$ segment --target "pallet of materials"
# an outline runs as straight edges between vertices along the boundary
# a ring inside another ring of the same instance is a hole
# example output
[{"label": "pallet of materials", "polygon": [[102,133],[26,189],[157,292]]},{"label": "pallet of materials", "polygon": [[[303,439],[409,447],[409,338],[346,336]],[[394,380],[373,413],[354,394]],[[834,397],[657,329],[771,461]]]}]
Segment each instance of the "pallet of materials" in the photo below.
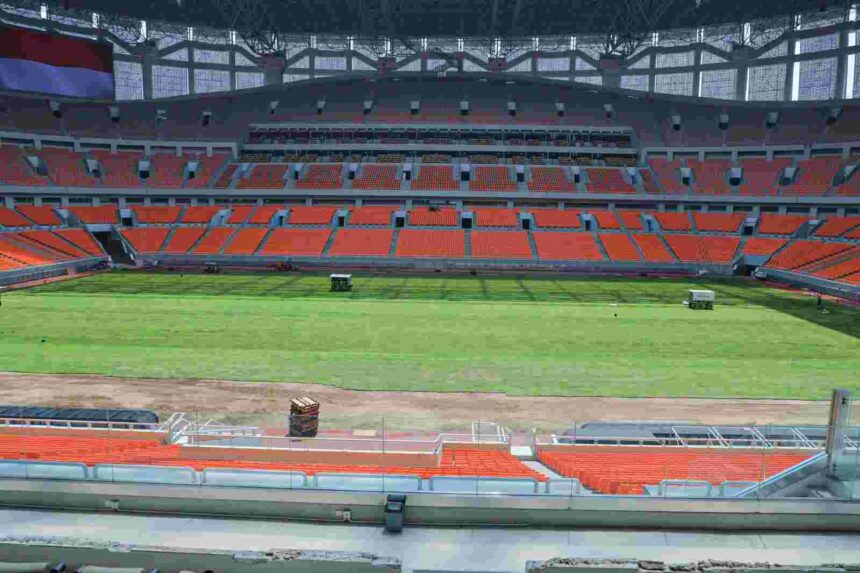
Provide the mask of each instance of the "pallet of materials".
[{"label": "pallet of materials", "polygon": [[294,437],[314,437],[318,434],[319,420],[319,403],[306,396],[305,397],[297,398],[291,400],[289,436]]}]

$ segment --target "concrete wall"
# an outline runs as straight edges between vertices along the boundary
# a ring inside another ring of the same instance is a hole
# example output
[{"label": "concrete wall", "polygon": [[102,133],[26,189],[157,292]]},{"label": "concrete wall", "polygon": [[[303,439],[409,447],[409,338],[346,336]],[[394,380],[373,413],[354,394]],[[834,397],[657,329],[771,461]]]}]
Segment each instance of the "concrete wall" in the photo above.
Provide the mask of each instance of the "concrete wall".
[{"label": "concrete wall", "polygon": [[659,561],[604,559],[557,558],[546,561],[527,561],[526,566],[526,573],[729,573],[846,573],[860,570],[860,555],[855,563],[847,564],[802,565],[780,565],[763,562],[745,562],[714,560],[714,559],[690,563],[666,563]]},{"label": "concrete wall", "polygon": [[153,440],[165,443],[169,436],[167,432],[113,429],[59,428],[32,426],[12,426],[8,427],[0,426],[0,434],[47,436],[56,436],[74,438],[109,438],[127,440]]},{"label": "concrete wall", "polygon": [[233,460],[296,463],[309,463],[339,465],[373,465],[435,467],[439,457],[432,453],[366,452],[335,450],[304,450],[272,449],[249,447],[210,446],[185,446],[181,449],[180,458],[184,460]]}]

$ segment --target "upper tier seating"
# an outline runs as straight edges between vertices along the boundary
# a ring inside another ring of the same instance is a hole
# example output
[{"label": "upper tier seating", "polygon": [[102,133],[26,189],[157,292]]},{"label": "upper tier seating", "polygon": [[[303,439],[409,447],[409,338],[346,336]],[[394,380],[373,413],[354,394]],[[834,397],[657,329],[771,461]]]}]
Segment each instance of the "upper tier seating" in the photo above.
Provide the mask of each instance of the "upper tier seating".
[{"label": "upper tier seating", "polygon": [[639,171],[642,182],[642,186],[645,192],[649,194],[659,194],[663,192],[658,186],[653,174],[652,174],[650,170],[646,168],[647,169],[640,169]]},{"label": "upper tier seating", "polygon": [[665,194],[685,194],[690,190],[683,184],[680,171],[681,163],[677,159],[670,161],[665,158],[659,157],[650,157],[648,161],[654,173],[659,180]]},{"label": "upper tier seating", "polygon": [[855,245],[848,243],[827,243],[809,240],[796,240],[782,250],[769,260],[766,266],[784,270],[793,270],[849,250]]},{"label": "upper tier seating", "polygon": [[184,170],[187,160],[184,156],[176,156],[175,154],[163,153],[155,153],[150,158],[150,173],[147,182],[148,186],[154,188],[182,188],[185,179]]},{"label": "upper tier seating", "polygon": [[138,162],[143,159],[143,153],[136,151],[121,151],[115,154],[105,150],[92,150],[91,155],[101,164],[101,178],[103,186],[107,187],[124,188],[143,187],[143,182],[138,175]]},{"label": "upper tier seating", "polygon": [[780,194],[793,196],[800,195],[808,196],[817,195],[824,195],[830,188],[838,170],[842,165],[842,158],[835,156],[819,156],[797,162],[798,172],[793,183],[780,189]]},{"label": "upper tier seating", "polygon": [[[239,166],[236,164],[228,164],[219,176],[213,185],[214,188],[225,189],[229,187],[232,180],[234,174]],[[195,185],[188,185],[191,186],[197,186]]]},{"label": "upper tier seating", "polygon": [[589,209],[588,213],[595,217],[599,228],[603,230],[610,229],[620,229],[621,227],[620,223],[614,212],[603,209]]},{"label": "upper tier seating", "polygon": [[246,222],[249,217],[256,208],[256,206],[252,204],[232,204],[228,206],[231,210],[231,213],[226,222],[228,225],[238,225]]},{"label": "upper tier seating", "polygon": [[255,164],[245,178],[237,180],[236,189],[283,189],[285,186],[284,178],[287,172],[289,166],[286,164]]},{"label": "upper tier seating", "polygon": [[343,228],[338,230],[327,255],[332,256],[388,256],[391,248],[394,230],[389,228],[377,229],[357,229]]},{"label": "upper tier seating", "polygon": [[159,252],[167,237],[170,229],[166,227],[148,227],[146,228],[126,228],[121,230],[121,234],[130,244],[136,252],[150,254]]},{"label": "upper tier seating", "polygon": [[475,217],[475,225],[478,227],[518,227],[518,222],[517,211],[512,209],[496,208],[486,208],[483,207],[470,209]]},{"label": "upper tier seating", "polygon": [[354,208],[350,215],[348,225],[365,225],[390,226],[392,222],[392,216],[394,212],[402,208],[390,205],[369,205]]},{"label": "upper tier seating", "polygon": [[266,225],[270,224],[273,218],[278,211],[285,209],[285,206],[281,205],[263,205],[258,207],[246,222],[247,224],[262,225]]},{"label": "upper tier seating", "polygon": [[740,237],[715,236],[679,235],[670,234],[663,236],[681,262],[696,262],[719,263],[724,264],[732,261],[740,243]]},{"label": "upper tier seating", "polygon": [[587,171],[589,180],[587,184],[588,191],[593,193],[614,194],[628,194],[637,192],[635,186],[625,182],[620,169],[611,169],[591,168]]},{"label": "upper tier seating", "polygon": [[[204,154],[200,154],[196,156],[185,156],[186,160],[196,159],[199,163],[198,169],[194,178],[188,178],[185,182],[184,188],[204,188],[209,187],[214,176],[229,157],[229,154],[223,153],[213,153],[212,157],[208,157]],[[231,171],[225,183],[229,183],[229,176],[233,176]]]},{"label": "upper tier seating", "polygon": [[532,254],[527,233],[523,231],[486,231],[476,230],[471,232],[471,256],[478,258],[523,259],[532,259]]},{"label": "upper tier seating", "polygon": [[319,206],[306,206],[297,205],[289,207],[289,217],[287,222],[292,225],[330,225],[335,214],[341,207],[336,206],[329,206],[325,205]]},{"label": "upper tier seating", "polygon": [[44,205],[42,206],[20,204],[15,206],[18,212],[32,221],[37,225],[60,226],[62,222],[56,213],[53,207]]},{"label": "upper tier seating", "polygon": [[742,181],[738,187],[739,195],[775,195],[779,176],[785,168],[790,166],[792,162],[790,158],[780,157],[769,162],[764,158],[740,158],[740,165],[742,169]]},{"label": "upper tier seating", "polygon": [[645,260],[649,262],[673,262],[676,260],[666,246],[662,239],[657,234],[633,234],[633,239],[643,254]]},{"label": "upper tier seating", "polygon": [[331,234],[331,229],[291,229],[279,228],[273,230],[261,251],[262,255],[320,256],[322,256],[323,250]]},{"label": "upper tier seating", "polygon": [[210,255],[220,253],[222,249],[227,242],[233,235],[236,230],[229,227],[214,227],[209,229],[205,236],[199,241],[194,249],[194,254],[199,254]]},{"label": "upper tier seating", "polygon": [[533,236],[539,259],[549,260],[592,261],[605,259],[592,233],[548,232],[535,231]]},{"label": "upper tier seating", "polygon": [[760,237],[749,237],[744,244],[742,250],[743,254],[748,255],[754,255],[769,256],[781,248],[787,243],[787,239]]},{"label": "upper tier seating", "polygon": [[473,175],[469,183],[470,190],[475,191],[488,191],[511,192],[516,190],[516,182],[510,179],[509,168],[500,166],[476,166],[473,171]]},{"label": "upper tier seating", "polygon": [[403,257],[448,258],[460,258],[465,256],[465,233],[461,230],[436,230],[414,229],[402,229],[397,240],[396,256]]},{"label": "upper tier seating", "polygon": [[169,224],[176,223],[182,211],[182,207],[176,206],[142,206],[136,205],[131,207],[136,216],[137,223],[142,224]]},{"label": "upper tier seating", "polygon": [[833,190],[832,194],[840,196],[855,197],[860,196],[860,167],[855,167],[851,172],[848,180],[845,181]]},{"label": "upper tier seating", "polygon": [[533,209],[531,212],[534,218],[537,228],[569,228],[567,229],[580,228],[582,225],[579,210],[567,210]]},{"label": "upper tier seating", "polygon": [[71,206],[67,209],[81,222],[85,224],[116,224],[118,221],[118,210],[116,206],[108,204],[109,205],[91,206]]},{"label": "upper tier seating", "polygon": [[459,226],[459,215],[456,209],[448,207],[443,207],[434,209],[426,207],[415,207],[409,212],[408,219],[411,226]]},{"label": "upper tier seating", "polygon": [[653,212],[652,214],[659,224],[663,231],[688,231],[692,230],[692,225],[689,213],[685,212]]},{"label": "upper tier seating", "polygon": [[3,144],[0,147],[0,181],[7,185],[28,186],[33,185],[48,186],[52,183],[46,176],[37,176],[26,160],[24,151],[18,146]]},{"label": "upper tier seating", "polygon": [[693,217],[697,230],[708,232],[727,232],[732,233],[737,231],[745,219],[745,215],[741,213],[709,213],[693,212]]},{"label": "upper tier seating", "polygon": [[401,182],[397,179],[398,165],[364,165],[352,183],[352,188],[358,190],[399,190],[401,187]]},{"label": "upper tier seating", "polygon": [[600,233],[599,238],[610,260],[617,261],[640,261],[641,258],[636,248],[626,234],[614,233]]},{"label": "upper tier seating", "polygon": [[83,156],[77,152],[69,149],[45,147],[37,153],[44,160],[49,176],[56,185],[61,186],[91,187],[100,185],[99,180],[91,175],[87,170]]},{"label": "upper tier seating", "polygon": [[175,229],[167,244],[163,247],[163,252],[167,254],[183,254],[189,251],[202,237],[206,231],[206,227],[180,227]]},{"label": "upper tier seating", "polygon": [[731,193],[731,189],[728,184],[728,172],[731,166],[731,161],[727,159],[709,159],[702,161],[695,159],[688,159],[687,166],[691,168],[695,175],[693,187],[693,192],[701,194],[716,194],[723,195]]},{"label": "upper tier seating", "polygon": [[190,206],[186,207],[180,222],[187,224],[208,224],[216,214],[225,207],[219,206],[197,205],[199,206]]},{"label": "upper tier seating", "polygon": [[826,237],[838,237],[849,231],[860,224],[860,216],[852,216],[848,217],[830,217],[821,225],[815,231],[815,236]]},{"label": "upper tier seating", "polygon": [[576,188],[575,183],[567,178],[564,169],[557,167],[531,167],[531,179],[528,183],[528,190],[533,191],[558,192],[575,192]]},{"label": "upper tier seating", "polygon": [[295,187],[298,189],[339,189],[343,187],[342,176],[343,166],[340,164],[311,164],[308,168],[306,173],[296,183]]},{"label": "upper tier seating", "polygon": [[458,190],[460,187],[460,183],[454,179],[452,166],[448,165],[426,165],[422,164],[419,168],[416,176],[411,182],[411,189],[416,190]]},{"label": "upper tier seating", "polygon": [[782,215],[771,213],[763,213],[759,219],[758,232],[764,234],[769,234],[790,235],[794,234],[801,225],[810,219],[805,215]]},{"label": "upper tier seating", "polygon": [[645,485],[656,485],[665,480],[702,480],[717,485],[726,481],[745,481],[758,482],[797,464],[808,458],[811,454],[803,452],[762,451],[739,451],[730,449],[577,446],[563,452],[540,452],[539,461],[563,476],[577,479],[586,487],[603,494],[643,494]]},{"label": "upper tier seating", "polygon": [[224,248],[224,253],[230,255],[251,255],[255,253],[263,240],[269,232],[269,228],[262,228],[256,227],[254,228],[243,228],[238,230],[230,243]]},{"label": "upper tier seating", "polygon": [[643,230],[642,216],[642,212],[637,210],[618,210],[615,215],[621,219],[626,227],[630,230]]},{"label": "upper tier seating", "polygon": [[14,210],[3,207],[0,207],[0,226],[9,227],[25,227],[33,225],[30,221]]},{"label": "upper tier seating", "polygon": [[82,229],[58,229],[53,231],[57,235],[69,242],[75,245],[80,249],[90,255],[97,256],[105,256],[104,250],[101,246],[89,233]]}]

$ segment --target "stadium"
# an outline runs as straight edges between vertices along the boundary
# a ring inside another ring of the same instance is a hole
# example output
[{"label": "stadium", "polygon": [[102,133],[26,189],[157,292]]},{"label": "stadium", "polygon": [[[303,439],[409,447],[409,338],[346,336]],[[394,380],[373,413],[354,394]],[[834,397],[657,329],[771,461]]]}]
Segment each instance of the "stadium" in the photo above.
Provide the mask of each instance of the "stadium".
[{"label": "stadium", "polygon": [[453,572],[848,572],[860,570],[860,429],[853,420],[860,366],[860,19],[851,1],[621,0],[433,0],[60,0],[3,0],[0,14],[0,571],[17,572]]}]

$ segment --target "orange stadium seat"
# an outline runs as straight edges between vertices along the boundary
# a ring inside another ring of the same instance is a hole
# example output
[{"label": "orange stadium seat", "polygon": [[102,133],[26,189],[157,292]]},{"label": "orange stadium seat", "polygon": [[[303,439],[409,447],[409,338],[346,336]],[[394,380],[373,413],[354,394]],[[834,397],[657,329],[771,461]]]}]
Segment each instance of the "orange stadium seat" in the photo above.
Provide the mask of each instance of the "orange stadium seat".
[{"label": "orange stadium seat", "polygon": [[743,175],[742,181],[738,187],[739,195],[772,195],[776,193],[776,186],[779,175],[785,168],[791,166],[791,158],[775,158],[770,162],[763,158],[744,158],[739,160]]},{"label": "orange stadium seat", "polygon": [[0,207],[0,225],[7,227],[27,227],[33,225],[30,221],[15,211],[4,207]]},{"label": "orange stadium seat", "polygon": [[232,178],[234,174],[238,168],[238,164],[228,164],[219,176],[213,185],[214,188],[223,189],[228,188],[231,182]]},{"label": "orange stadium seat", "polygon": [[287,222],[292,225],[330,225],[335,214],[342,207],[334,206],[303,206],[297,205],[289,207],[289,217]]},{"label": "orange stadium seat", "polygon": [[289,167],[287,164],[255,164],[248,174],[248,176],[238,180],[236,184],[236,189],[282,189],[286,186],[284,178]]},{"label": "orange stadium seat", "polygon": [[677,212],[652,212],[651,214],[657,221],[663,231],[691,231],[692,229],[689,213],[685,212],[681,213]]},{"label": "orange stadium seat", "polygon": [[681,262],[729,263],[733,259],[740,243],[740,237],[712,236],[684,235],[666,234],[664,238]]},{"label": "orange stadium seat", "polygon": [[23,240],[35,247],[49,254],[54,258],[58,260],[68,260],[78,258],[86,257],[87,253],[79,248],[70,244],[50,231],[42,230],[31,230],[29,231],[21,231],[15,235],[19,240]]},{"label": "orange stadium seat", "polygon": [[549,260],[592,261],[605,259],[592,233],[559,232],[549,232],[535,231],[533,236],[539,259]]},{"label": "orange stadium seat", "polygon": [[419,168],[416,176],[411,182],[411,189],[416,190],[458,190],[460,187],[460,183],[454,179],[452,166],[448,165],[422,165]]},{"label": "orange stadium seat", "polygon": [[533,191],[558,192],[575,192],[576,188],[575,183],[567,178],[562,168],[556,167],[530,167],[532,178],[528,183],[528,190]]},{"label": "orange stadium seat", "polygon": [[400,190],[401,184],[397,177],[398,165],[385,164],[387,165],[366,165],[362,166],[360,172],[355,178],[352,183],[352,188],[359,190]]},{"label": "orange stadium seat", "polygon": [[820,226],[815,231],[815,236],[826,237],[839,237],[852,229],[860,225],[860,216],[851,216],[847,217],[830,217]]},{"label": "orange stadium seat", "polygon": [[742,250],[743,254],[765,256],[769,256],[781,248],[787,243],[787,239],[759,237],[749,237],[744,244]]},{"label": "orange stadium seat", "polygon": [[243,228],[238,230],[232,240],[224,250],[224,254],[233,255],[252,255],[257,251],[261,243],[269,231],[269,228],[263,228],[255,227],[253,228]]},{"label": "orange stadium seat", "polygon": [[17,146],[4,144],[0,146],[0,181],[7,185],[26,186],[34,185],[43,186],[50,186],[51,183],[48,177],[36,175],[26,160],[24,151]]},{"label": "orange stadium seat", "polygon": [[134,249],[138,253],[150,254],[159,252],[167,237],[170,229],[166,227],[148,227],[146,228],[132,228],[122,229],[121,233]]},{"label": "orange stadium seat", "polygon": [[217,213],[225,207],[219,206],[197,205],[199,206],[190,206],[186,207],[180,222],[187,224],[208,224]]},{"label": "orange stadium seat", "polygon": [[102,205],[98,206],[69,206],[69,211],[77,217],[79,221],[85,224],[116,224],[118,221],[118,208],[114,205]]},{"label": "orange stadium seat", "polygon": [[413,226],[459,226],[459,216],[458,212],[455,208],[443,207],[434,209],[426,207],[415,207],[409,212],[408,217],[409,224]]},{"label": "orange stadium seat", "polygon": [[571,229],[580,228],[582,225],[580,218],[580,211],[576,210],[565,210],[533,209],[531,212],[534,218],[537,228],[560,228]]},{"label": "orange stadium seat", "polygon": [[143,159],[143,153],[125,151],[114,154],[105,150],[92,150],[91,155],[101,164],[101,179],[104,187],[126,188],[141,187],[143,183],[138,174],[138,162]]},{"label": "orange stadium seat", "polygon": [[44,161],[50,178],[57,186],[88,187],[98,186],[100,182],[87,171],[84,155],[69,149],[43,147],[41,151],[36,152]]},{"label": "orange stadium seat", "polygon": [[587,212],[594,216],[600,229],[621,229],[620,223],[614,212],[608,210],[598,209],[589,209]]},{"label": "orange stadium seat", "polygon": [[269,225],[277,212],[286,208],[284,205],[263,205],[258,207],[246,222],[247,224],[260,225]]},{"label": "orange stadium seat", "polygon": [[743,222],[746,216],[741,213],[707,213],[693,212],[693,219],[698,230],[708,232],[737,232],[740,226]]},{"label": "orange stadium seat", "polygon": [[509,168],[501,166],[478,166],[474,168],[473,176],[468,184],[471,191],[496,191],[511,192],[516,190],[516,182],[511,180]]},{"label": "orange stadium seat", "polygon": [[636,248],[626,234],[600,233],[599,238],[610,260],[617,261],[640,261],[641,258]]},{"label": "orange stadium seat", "polygon": [[794,234],[801,225],[811,218],[805,215],[782,215],[770,213],[765,213],[760,216],[758,227],[758,232],[764,234],[769,234],[790,235]]},{"label": "orange stadium seat", "polygon": [[793,183],[780,189],[780,195],[795,196],[799,195],[808,196],[817,196],[824,195],[831,187],[837,172],[842,165],[842,157],[834,156],[819,156],[797,162],[798,171]]},{"label": "orange stadium seat", "polygon": [[209,229],[205,236],[199,241],[194,249],[194,254],[206,254],[210,255],[219,253],[227,241],[233,236],[235,229],[228,227],[214,227]]},{"label": "orange stadium seat", "polygon": [[167,244],[162,251],[167,254],[183,254],[189,251],[201,238],[206,231],[205,227],[180,227],[175,229]]},{"label": "orange stadium seat", "polygon": [[260,252],[261,255],[321,256],[331,233],[331,229],[293,229],[279,228],[274,229]]},{"label": "orange stadium seat", "polygon": [[686,194],[690,189],[683,184],[680,170],[681,164],[679,160],[668,161],[666,158],[655,157],[647,159],[654,173],[662,186],[664,194]]},{"label": "orange stadium seat", "polygon": [[732,162],[728,159],[709,159],[702,161],[695,159],[689,159],[686,164],[695,173],[695,181],[693,185],[693,193],[704,194],[723,195],[731,193],[731,189],[728,184],[728,174]]},{"label": "orange stadium seat", "polygon": [[136,216],[138,223],[147,224],[169,224],[176,223],[182,211],[182,207],[176,206],[142,206],[137,205],[132,207],[132,209]]},{"label": "orange stadium seat", "polygon": [[626,210],[617,210],[616,214],[623,222],[626,227],[631,230],[643,230],[642,215],[642,211]]},{"label": "orange stadium seat", "polygon": [[339,164],[311,164],[308,168],[306,174],[297,181],[295,185],[297,189],[339,189],[343,187],[342,177],[343,165]]},{"label": "orange stadium seat", "polygon": [[82,229],[58,229],[53,231],[57,235],[69,242],[75,245],[80,249],[93,256],[102,256],[106,254],[101,246],[88,232]]},{"label": "orange stadium seat", "polygon": [[778,253],[767,262],[767,267],[785,270],[793,270],[824,259],[831,256],[846,252],[855,246],[850,243],[827,243],[810,240],[796,240]]},{"label": "orange stadium seat", "polygon": [[532,259],[532,254],[527,233],[523,231],[479,231],[471,231],[471,256],[479,258],[526,259]]},{"label": "orange stadium seat", "polygon": [[150,156],[150,173],[147,182],[148,186],[154,188],[182,188],[185,179],[184,170],[187,160],[184,156],[178,156],[166,153],[157,153]]},{"label": "orange stadium seat", "polygon": [[629,194],[637,192],[635,186],[624,181],[621,170],[615,169],[589,168],[588,175],[589,180],[587,184],[588,191],[592,193],[615,194]]},{"label": "orange stadium seat", "polygon": [[230,225],[238,225],[246,222],[250,215],[255,210],[256,206],[251,204],[234,204],[229,206],[231,213],[226,223]]},{"label": "orange stadium seat", "polygon": [[[185,160],[196,159],[199,163],[198,169],[194,178],[190,178],[186,179],[184,188],[205,188],[209,186],[213,177],[229,157],[229,154],[221,153],[213,153],[212,157],[207,157],[204,153],[197,156],[186,156]],[[225,182],[229,184],[229,177]],[[220,188],[226,188],[226,184]],[[229,176],[232,176],[232,172],[230,172]]]},{"label": "orange stadium seat", "polygon": [[382,206],[371,205],[358,207],[352,210],[348,222],[349,225],[362,225],[385,226],[390,226],[392,221],[392,216],[394,212],[400,209],[400,207],[388,205]]},{"label": "orange stadium seat", "polygon": [[354,229],[344,228],[338,230],[329,251],[328,256],[388,256],[390,251],[394,232],[393,229]]},{"label": "orange stadium seat", "polygon": [[455,258],[465,257],[465,233],[461,230],[435,230],[413,229],[402,229],[398,235],[396,250],[396,256],[401,257]]},{"label": "orange stadium seat", "polygon": [[666,246],[662,239],[657,234],[635,234],[633,237],[634,241],[642,252],[645,260],[649,262],[673,262],[676,260]]},{"label": "orange stadium seat", "polygon": [[475,216],[475,224],[479,227],[517,227],[518,223],[517,210],[512,209],[494,208],[472,208],[471,210]]},{"label": "orange stadium seat", "polygon": [[60,226],[62,223],[52,206],[44,206],[26,205],[22,204],[15,207],[17,211],[38,225],[55,226]]}]

